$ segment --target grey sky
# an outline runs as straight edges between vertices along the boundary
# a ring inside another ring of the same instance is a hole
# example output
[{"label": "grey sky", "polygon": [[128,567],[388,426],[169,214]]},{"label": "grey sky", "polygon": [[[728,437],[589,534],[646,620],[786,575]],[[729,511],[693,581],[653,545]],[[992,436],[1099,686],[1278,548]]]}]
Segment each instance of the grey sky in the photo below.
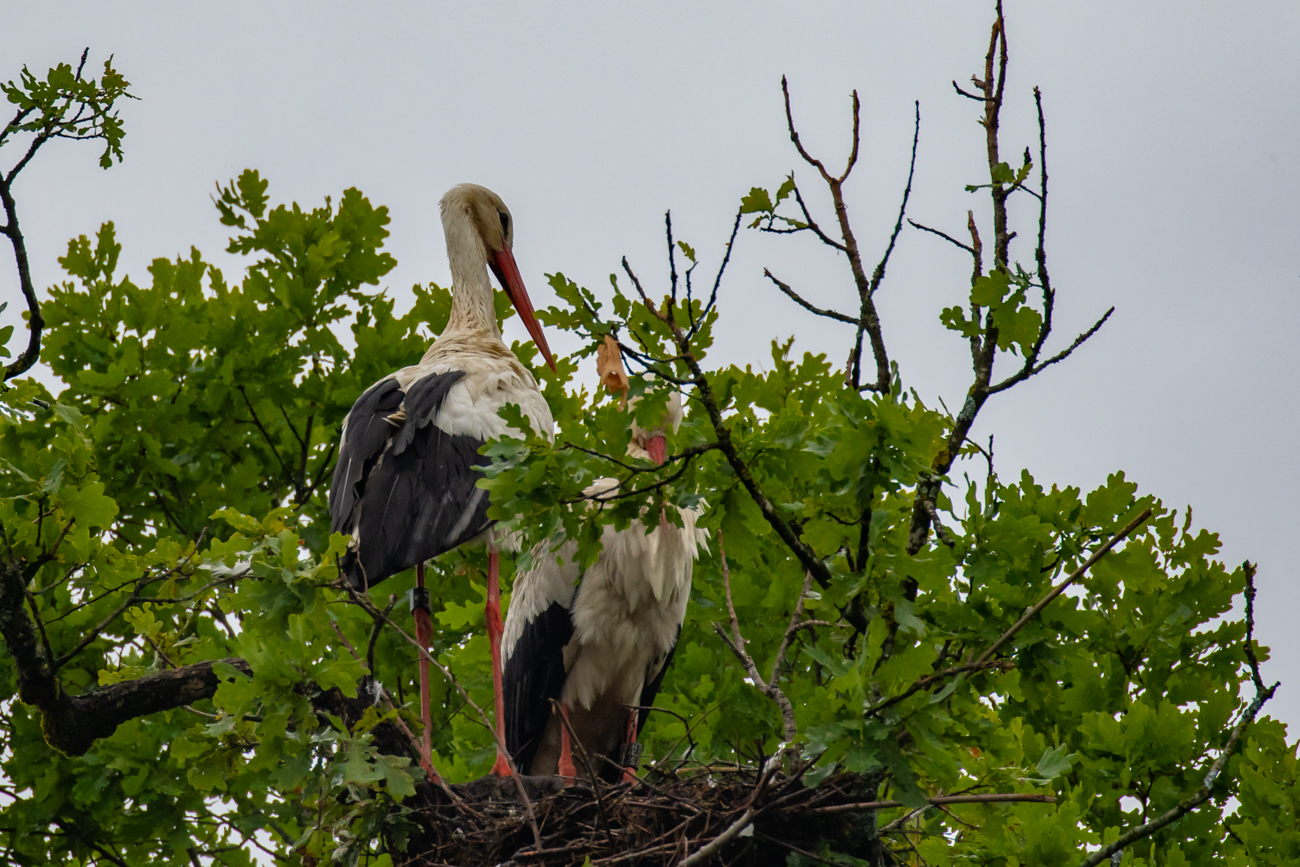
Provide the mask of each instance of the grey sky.
[{"label": "grey sky", "polygon": [[[62,279],[56,260],[69,238],[116,220],[126,270],[142,281],[148,261],[198,248],[218,262],[226,235],[209,200],[214,184],[253,166],[270,179],[272,199],[312,205],[353,185],[392,210],[390,250],[400,262],[386,285],[402,300],[413,282],[449,280],[435,202],[454,182],[479,181],[500,193],[516,215],[516,259],[539,307],[551,300],[543,275],[558,270],[599,292],[625,253],[645,278],[663,277],[662,215],[671,207],[678,236],[695,245],[711,274],[740,196],[753,185],[775,186],[794,167],[825,217],[829,209],[785,136],[778,78],[790,75],[797,119],[810,149],[837,165],[847,152],[850,90],[863,97],[863,153],[847,192],[858,239],[871,251],[882,249],[905,177],[914,99],[921,101],[922,133],[911,217],[960,234],[968,207],[986,207],[962,185],[984,179],[976,106],[951,90],[981,67],[992,4],[953,2],[774,4],[569,4],[560,16],[537,4],[11,4],[0,37],[0,78],[14,78],[24,62],[39,73],[90,45],[96,65],[110,52],[143,101],[126,105],[126,162],[104,173],[91,149],[57,143],[25,172],[16,191],[38,287]],[[1300,606],[1285,497],[1300,487],[1295,451],[1300,269],[1300,7],[1292,3],[1009,3],[1012,68],[1003,144],[1009,159],[1034,143],[1032,85],[1045,91],[1053,209],[1048,250],[1058,300],[1058,349],[1114,303],[1113,321],[1069,362],[989,403],[972,433],[995,434],[998,469],[1005,479],[1027,466],[1041,482],[1094,487],[1119,468],[1171,507],[1194,506],[1196,524],[1222,533],[1225,560],[1260,562],[1260,639],[1275,649],[1265,675],[1286,680],[1271,710],[1300,722],[1300,683],[1287,676],[1300,649],[1289,615]],[[720,304],[724,318],[714,360],[765,364],[769,340],[795,334],[801,346],[842,360],[850,333],[798,311],[761,279],[766,265],[819,304],[851,306],[846,266],[811,240],[742,233]],[[887,342],[908,386],[955,407],[970,379],[965,345],[938,324],[938,310],[964,299],[968,261],[941,240],[906,230],[879,298]],[[3,253],[0,299],[21,307],[8,252]],[[1033,250],[1023,242],[1012,253],[1027,263]],[[1027,197],[1014,215],[1029,218]]]}]

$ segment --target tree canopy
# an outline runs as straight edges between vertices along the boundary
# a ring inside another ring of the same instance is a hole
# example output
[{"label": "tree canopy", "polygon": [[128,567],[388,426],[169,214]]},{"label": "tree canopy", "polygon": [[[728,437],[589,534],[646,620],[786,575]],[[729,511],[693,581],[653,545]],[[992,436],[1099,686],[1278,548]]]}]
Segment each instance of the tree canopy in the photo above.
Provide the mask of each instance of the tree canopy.
[{"label": "tree canopy", "polygon": [[[1055,335],[1048,244],[1047,136],[1041,95],[1034,90],[1041,137],[1006,161],[998,126],[1009,55],[999,7],[983,67],[958,94],[975,102],[989,174],[968,186],[986,198],[960,235],[908,221],[909,171],[891,236],[869,242],[854,236],[847,185],[857,163],[859,98],[852,96],[853,135],[842,172],[804,149],[788,87],[781,82],[798,170],[743,197],[726,245],[695,248],[665,225],[669,278],[655,286],[629,261],[598,291],[549,274],[560,304],[537,314],[547,327],[577,334],[584,349],[547,370],[528,343],[512,347],[537,376],[557,421],[557,438],[498,439],[487,446],[492,515],[522,533],[524,550],[563,531],[586,563],[598,555],[601,526],[699,504],[712,542],[699,563],[681,642],[644,736],[647,799],[683,781],[720,786],[727,799],[711,819],[686,818],[671,847],[635,844],[631,825],[565,838],[564,813],[518,810],[506,838],[557,851],[528,863],[597,863],[622,851],[648,862],[995,864],[1290,864],[1300,857],[1295,741],[1260,709],[1276,687],[1262,682],[1253,630],[1254,566],[1218,562],[1218,539],[1117,471],[1092,492],[999,473],[991,450],[972,437],[983,404],[1063,361],[1107,320],[1075,338]],[[38,300],[28,272],[13,181],[47,141],[97,137],[105,169],[124,154],[116,105],[130,87],[109,62],[98,80],[84,77],[85,57],[39,78],[26,70],[3,89],[17,113],[0,135],[0,197],[29,312],[28,348],[14,353],[0,400],[0,852],[10,864],[398,864],[433,856],[434,830],[492,764],[491,681],[483,614],[485,552],[458,549],[429,565],[435,632],[434,762],[451,788],[430,785],[413,757],[421,723],[414,683],[417,653],[401,600],[410,572],[370,599],[347,590],[335,565],[347,537],[330,533],[326,497],[343,417],[366,386],[420,356],[450,315],[450,289],[418,284],[405,314],[379,285],[396,262],[384,249],[389,213],[352,188],[314,207],[274,203],[270,182],[251,169],[219,187],[214,204],[244,270],[227,276],[200,253],[154,260],[144,280],[120,273],[113,224],[68,242],[64,281]],[[773,302],[845,323],[846,342],[833,355],[774,340],[766,370],[713,362],[712,334],[729,326],[725,268],[733,244],[810,233],[841,263],[850,313],[818,308],[770,272]],[[957,413],[906,385],[874,303],[900,232],[922,231],[971,262],[971,277],[938,316],[971,350],[970,386]],[[662,468],[623,457],[630,435],[624,403],[578,372],[608,339],[621,345],[639,421],[652,428],[670,387],[683,392],[686,415]],[[617,476],[625,496],[594,510],[582,489],[601,476]],[[1037,214],[1016,248],[1006,202],[1032,197]],[[57,394],[26,374],[39,359],[61,384]],[[502,558],[504,584],[533,554]]]}]

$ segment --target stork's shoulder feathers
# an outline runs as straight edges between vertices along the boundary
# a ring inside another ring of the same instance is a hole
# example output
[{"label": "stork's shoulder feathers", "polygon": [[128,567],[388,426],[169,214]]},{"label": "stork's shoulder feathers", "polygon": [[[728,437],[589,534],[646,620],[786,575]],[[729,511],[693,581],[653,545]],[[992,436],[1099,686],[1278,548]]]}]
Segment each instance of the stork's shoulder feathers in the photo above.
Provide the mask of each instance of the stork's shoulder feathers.
[{"label": "stork's shoulder feathers", "polygon": [[500,409],[508,404],[517,404],[538,433],[553,439],[553,417],[534,377],[498,338],[485,331],[446,331],[429,349],[418,364],[398,371],[394,376],[404,388],[410,383],[428,375],[459,371],[464,375],[449,392],[434,423],[447,433],[487,440],[504,435],[520,435],[499,416]]}]

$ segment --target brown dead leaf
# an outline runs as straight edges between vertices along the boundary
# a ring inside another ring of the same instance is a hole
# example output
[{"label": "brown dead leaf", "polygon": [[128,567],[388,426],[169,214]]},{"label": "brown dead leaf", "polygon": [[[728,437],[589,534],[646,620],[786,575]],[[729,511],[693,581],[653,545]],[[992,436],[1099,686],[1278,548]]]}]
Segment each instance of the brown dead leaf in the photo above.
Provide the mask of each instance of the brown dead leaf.
[{"label": "brown dead leaf", "polygon": [[630,382],[623,364],[620,349],[616,340],[611,335],[606,335],[597,350],[597,367],[600,380],[611,393],[618,394],[626,394],[630,387]]}]

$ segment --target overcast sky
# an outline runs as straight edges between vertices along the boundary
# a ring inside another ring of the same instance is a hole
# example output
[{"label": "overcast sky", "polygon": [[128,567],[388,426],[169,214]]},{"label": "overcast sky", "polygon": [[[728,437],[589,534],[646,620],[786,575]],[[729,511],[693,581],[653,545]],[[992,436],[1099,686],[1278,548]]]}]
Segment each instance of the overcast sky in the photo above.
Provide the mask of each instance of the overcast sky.
[{"label": "overcast sky", "polygon": [[[105,173],[93,147],[54,142],[23,174],[16,191],[37,287],[63,279],[56,261],[70,238],[116,220],[124,270],[143,281],[149,260],[198,248],[218,263],[227,236],[209,199],[214,186],[253,166],[270,180],[272,201],[314,205],[352,185],[392,211],[390,250],[399,262],[385,286],[405,300],[412,282],[449,281],[436,203],[450,185],[473,180],[500,192],[516,217],[516,259],[538,307],[552,301],[543,274],[559,271],[599,292],[625,253],[644,278],[663,279],[662,217],[671,208],[678,236],[693,244],[712,272],[740,197],[753,185],[775,186],[795,168],[822,219],[832,220],[826,200],[786,137],[778,80],[789,75],[798,123],[808,146],[834,166],[847,154],[851,89],[863,96],[863,153],[846,193],[857,236],[873,261],[886,240],[906,174],[914,100],[921,102],[922,128],[911,217],[955,234],[963,232],[966,209],[988,207],[962,185],[986,180],[976,106],[951,90],[982,67],[992,4],[953,2],[773,4],[568,4],[562,17],[539,3],[9,4],[0,36],[0,80],[76,58],[87,45],[96,69],[110,52],[142,101],[124,106],[126,161]],[[1300,487],[1295,447],[1300,269],[1300,10],[1296,3],[1008,3],[1011,67],[1003,141],[1008,157],[1036,143],[1031,87],[1042,86],[1048,119],[1051,184],[1050,267],[1058,292],[1056,349],[1115,304],[1113,320],[1067,363],[988,403],[972,434],[996,437],[996,461],[1004,480],[1027,468],[1042,482],[1094,488],[1116,469],[1222,536],[1224,559],[1260,563],[1260,639],[1274,648],[1265,675],[1285,681],[1270,710],[1300,722],[1300,679],[1288,675],[1300,653],[1290,498]],[[842,360],[851,333],[797,310],[762,280],[765,265],[819,304],[852,310],[853,289],[845,264],[809,238],[741,235],[723,291],[716,361],[765,364],[774,337]],[[907,385],[956,409],[970,380],[967,347],[938,324],[938,310],[966,298],[969,260],[940,240],[908,229],[902,236],[879,299],[887,343]],[[22,305],[11,263],[0,269],[6,323]],[[1033,230],[1027,197],[1012,211],[1026,240]],[[1029,265],[1033,248],[1017,241],[1012,255]]]}]

